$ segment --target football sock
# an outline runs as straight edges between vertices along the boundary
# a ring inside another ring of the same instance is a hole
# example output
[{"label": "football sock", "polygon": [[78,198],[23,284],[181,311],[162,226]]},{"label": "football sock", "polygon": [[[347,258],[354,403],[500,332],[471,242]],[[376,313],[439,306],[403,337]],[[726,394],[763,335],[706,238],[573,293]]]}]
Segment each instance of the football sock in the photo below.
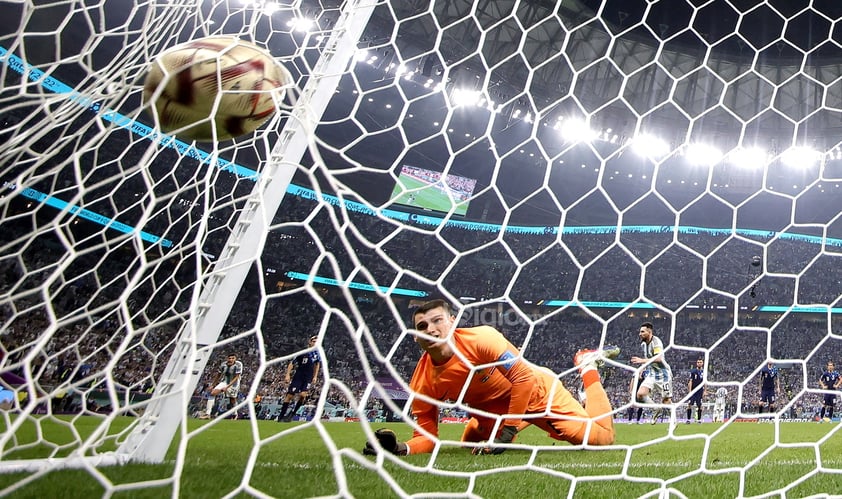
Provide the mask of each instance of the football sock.
[{"label": "football sock", "polygon": [[214,398],[209,398],[206,403],[206,412],[209,416],[210,415],[212,411],[214,403]]},{"label": "football sock", "polygon": [[583,387],[586,389],[592,384],[600,381],[600,378],[597,369],[590,369],[588,370],[584,370],[581,373],[581,378],[583,383]]}]

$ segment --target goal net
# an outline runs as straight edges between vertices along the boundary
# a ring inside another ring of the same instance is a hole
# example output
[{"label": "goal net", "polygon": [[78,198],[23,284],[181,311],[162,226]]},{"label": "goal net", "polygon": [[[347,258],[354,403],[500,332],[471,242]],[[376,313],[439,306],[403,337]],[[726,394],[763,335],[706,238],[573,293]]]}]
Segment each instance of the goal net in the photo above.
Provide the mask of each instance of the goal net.
[{"label": "goal net", "polygon": [[[0,493],[152,493],[192,496],[494,496],[502,491],[549,496],[715,496],[812,495],[834,490],[841,470],[839,425],[827,401],[836,391],[818,381],[839,354],[842,149],[842,64],[838,63],[840,7],[834,1],[628,0],[416,1],[332,0],[117,0],[4,2],[0,50],[0,416]],[[574,394],[580,388],[572,358],[579,348],[622,347],[601,373],[614,410],[616,442],[600,448],[559,443],[528,427],[504,455],[475,457],[458,440],[470,410],[460,398],[440,401],[440,430],[432,455],[363,457],[362,446],[383,425],[406,441],[415,429],[408,383],[420,353],[410,332],[412,308],[435,297],[455,304],[459,324],[495,326],[530,361],[553,371]],[[295,80],[274,117],[253,135],[216,143],[185,141],[162,132],[141,97],[144,75],[155,56],[181,42],[212,35],[236,36],[267,49]],[[672,404],[644,404],[640,428],[632,390],[641,349],[638,328],[652,322],[674,372]],[[307,397],[287,397],[293,366],[302,356],[319,362]],[[211,396],[221,366],[232,353],[243,366],[238,393]],[[701,411],[688,409],[690,370],[700,358],[704,382]],[[774,402],[760,403],[766,365],[777,373]],[[720,387],[723,422],[712,423]]]}]

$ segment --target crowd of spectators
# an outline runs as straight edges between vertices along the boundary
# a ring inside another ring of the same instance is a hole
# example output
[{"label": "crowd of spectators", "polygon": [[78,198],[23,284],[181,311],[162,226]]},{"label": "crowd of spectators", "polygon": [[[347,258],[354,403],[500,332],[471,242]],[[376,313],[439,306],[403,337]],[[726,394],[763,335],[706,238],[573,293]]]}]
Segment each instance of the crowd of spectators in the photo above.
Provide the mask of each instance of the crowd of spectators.
[{"label": "crowd of spectators", "polygon": [[[747,413],[756,406],[758,369],[771,357],[782,367],[782,400],[806,415],[819,403],[816,381],[825,362],[840,356],[838,315],[823,313],[786,313],[762,307],[788,307],[792,305],[834,305],[842,294],[842,284],[833,277],[840,257],[835,247],[821,248],[805,238],[728,237],[721,234],[650,229],[557,231],[551,228],[533,232],[474,230],[452,225],[433,227],[421,222],[388,220],[352,211],[339,227],[329,213],[337,207],[290,196],[267,241],[261,261],[249,274],[219,339],[226,342],[215,349],[194,394],[201,401],[217,366],[228,353],[236,353],[244,365],[241,400],[259,395],[262,415],[269,417],[276,400],[286,392],[286,365],[306,348],[307,338],[315,334],[322,362],[321,381],[312,390],[313,398],[363,413],[383,409],[382,391],[372,389],[372,381],[407,383],[420,352],[406,331],[410,310],[419,298],[395,293],[386,298],[366,289],[304,283],[286,272],[314,275],[362,284],[420,292],[429,298],[447,294],[464,305],[460,318],[462,325],[490,324],[501,330],[534,363],[547,366],[575,387],[572,357],[577,349],[607,343],[620,345],[624,353],[609,370],[606,386],[616,408],[629,404],[628,382],[633,372],[626,359],[638,351],[637,326],[644,321],[654,322],[676,376],[676,401],[686,396],[686,373],[697,358],[704,358],[710,384],[726,384]],[[0,294],[5,297],[0,309],[2,370],[28,380],[45,400],[69,388],[81,395],[81,410],[87,410],[84,395],[112,387],[125,392],[152,393],[186,321],[195,292],[196,275],[222,251],[213,237],[200,249],[143,254],[153,262],[139,271],[141,258],[126,245],[106,243],[69,256],[58,238],[43,237],[34,245],[0,257]],[[753,257],[760,255],[762,265],[752,266]],[[637,306],[621,310],[625,302]]]},{"label": "crowd of spectators", "polygon": [[[744,414],[756,413],[760,394],[759,369],[772,357],[781,369],[780,409],[793,402],[786,412],[789,416],[813,414],[821,404],[817,381],[827,360],[836,358],[840,351],[838,342],[811,341],[841,326],[837,318],[829,325],[825,317],[812,314],[794,314],[780,319],[772,330],[736,327],[733,317],[710,309],[674,317],[653,311],[623,313],[606,320],[573,308],[566,310],[550,310],[540,306],[522,307],[516,310],[503,304],[490,304],[483,307],[462,308],[461,321],[463,326],[490,324],[501,330],[522,352],[527,360],[548,367],[560,375],[572,390],[578,386],[572,362],[573,355],[579,348],[595,346],[602,342],[620,345],[623,353],[606,371],[605,385],[614,406],[620,408],[630,404],[629,381],[635,372],[627,358],[639,353],[638,326],[642,321],[652,321],[668,348],[666,354],[675,374],[675,401],[686,397],[690,369],[698,358],[704,359],[710,391],[707,402],[711,402],[716,386],[727,386],[731,404],[740,403]],[[328,291],[321,294],[322,304],[305,294],[291,295],[287,318],[280,327],[284,341],[275,342],[268,328],[262,328],[262,339],[267,349],[267,356],[279,362],[260,365],[256,333],[218,350],[217,363],[229,352],[236,352],[245,363],[244,385],[263,397],[264,407],[285,393],[284,372],[288,361],[303,350],[309,334],[318,332],[320,339],[319,351],[323,359],[323,379],[313,390],[313,403],[321,396],[332,407],[350,408],[359,414],[383,408],[378,390],[370,390],[372,381],[384,383],[396,378],[404,383],[408,382],[420,352],[406,332],[406,325],[394,317],[389,307],[357,303],[363,321],[355,324],[349,310],[341,311],[341,293]],[[408,318],[411,311],[411,300],[393,300],[402,318]],[[330,314],[347,316],[330,321],[320,330],[327,303],[332,309]],[[293,345],[287,344],[285,351],[273,351],[270,347],[289,340],[290,334],[299,341]],[[210,369],[205,378],[205,385],[213,375]]]}]

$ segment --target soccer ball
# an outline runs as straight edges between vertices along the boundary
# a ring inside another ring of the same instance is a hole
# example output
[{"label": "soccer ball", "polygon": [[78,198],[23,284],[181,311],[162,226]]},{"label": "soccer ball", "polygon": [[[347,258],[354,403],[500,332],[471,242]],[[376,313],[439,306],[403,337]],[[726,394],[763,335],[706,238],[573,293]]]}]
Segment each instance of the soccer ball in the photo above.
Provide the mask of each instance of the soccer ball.
[{"label": "soccer ball", "polygon": [[182,140],[212,141],[223,140],[251,133],[270,118],[276,111],[277,103],[283,100],[285,88],[292,84],[288,72],[265,50],[251,43],[231,37],[216,36],[193,40],[166,50],[153,61],[146,76],[143,91],[143,100],[148,109],[154,105],[153,115],[159,128],[166,133],[173,132]]}]

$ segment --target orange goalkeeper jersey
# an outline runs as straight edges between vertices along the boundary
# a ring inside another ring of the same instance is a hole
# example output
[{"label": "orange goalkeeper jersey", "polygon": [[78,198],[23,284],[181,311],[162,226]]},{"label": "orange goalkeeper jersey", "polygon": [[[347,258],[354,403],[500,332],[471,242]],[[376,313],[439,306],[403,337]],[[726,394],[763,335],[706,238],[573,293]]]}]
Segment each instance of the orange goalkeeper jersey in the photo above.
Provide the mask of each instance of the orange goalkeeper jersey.
[{"label": "orange goalkeeper jersey", "polygon": [[[543,412],[555,407],[550,400],[550,394],[570,396],[567,391],[550,371],[530,364],[519,357],[519,351],[494,328],[486,325],[472,328],[456,329],[452,339],[455,355],[442,365],[434,365],[429,355],[425,352],[418,362],[410,384],[412,396],[412,412],[419,426],[434,436],[438,435],[439,406],[417,397],[418,393],[439,401],[459,401],[470,410],[476,409],[495,414],[511,414],[502,424],[516,426],[522,421],[518,415]],[[412,454],[431,452],[435,443],[425,437],[423,433],[416,431],[407,444]],[[578,415],[588,417],[580,405],[576,402],[572,410]]]}]

